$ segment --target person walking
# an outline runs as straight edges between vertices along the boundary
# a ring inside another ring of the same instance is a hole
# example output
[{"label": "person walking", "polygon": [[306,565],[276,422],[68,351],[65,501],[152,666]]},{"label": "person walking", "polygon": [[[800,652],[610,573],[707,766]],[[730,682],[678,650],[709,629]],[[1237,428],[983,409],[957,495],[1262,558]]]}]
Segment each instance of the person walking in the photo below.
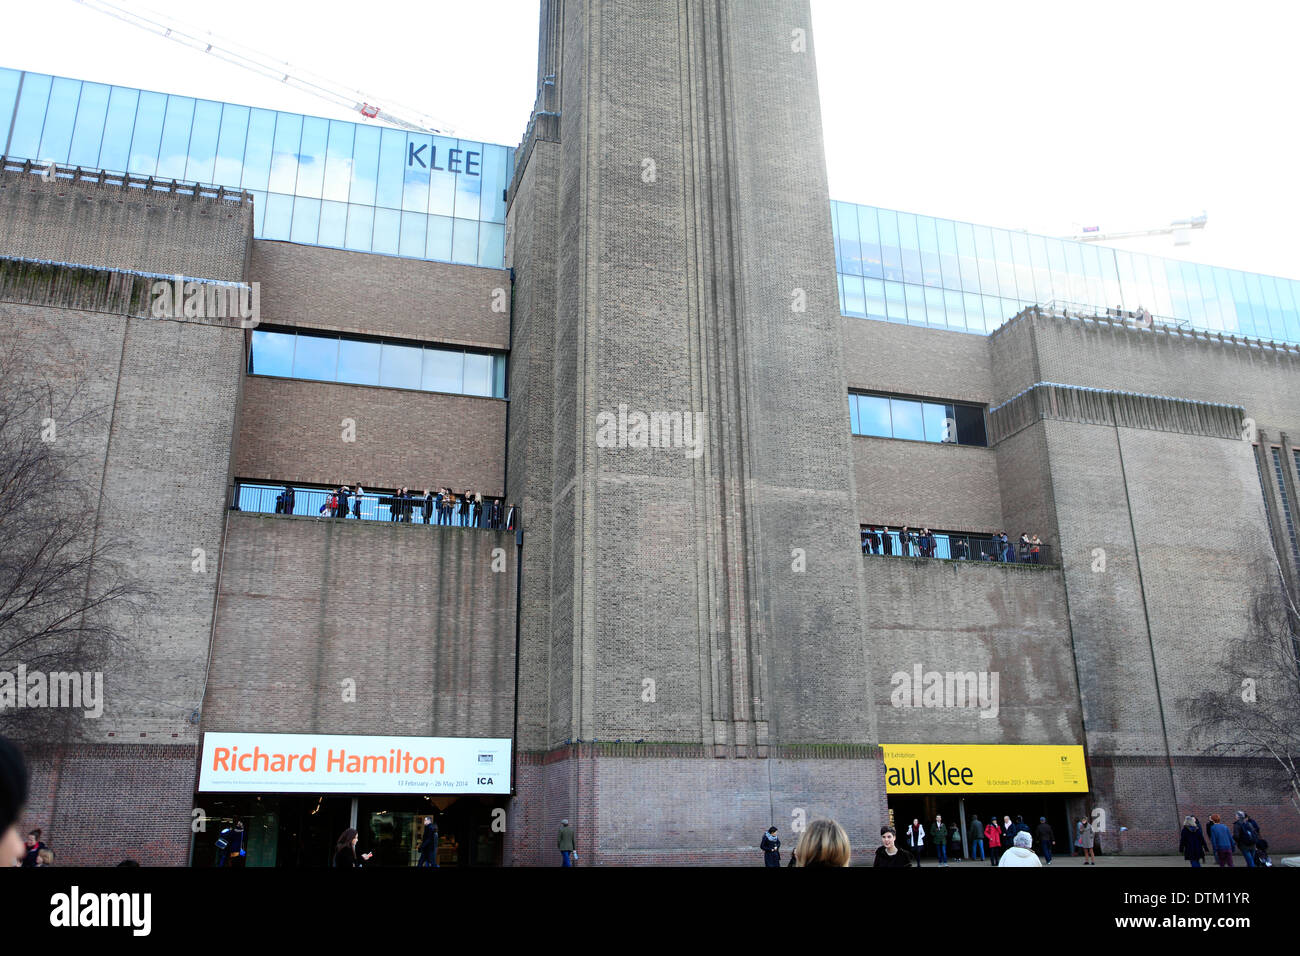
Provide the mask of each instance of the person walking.
[{"label": "person walking", "polygon": [[[424,829],[419,847],[419,857],[417,867],[439,867],[437,855],[438,851],[439,837],[437,824],[432,816],[425,816],[424,821]],[[427,524],[427,513],[425,523]]]},{"label": "person walking", "polygon": [[906,831],[908,846],[918,866],[920,868],[926,836],[924,827],[919,823],[919,818],[914,818],[911,824]]},{"label": "person walking", "polygon": [[577,857],[576,845],[574,832],[567,819],[563,819],[558,834],[557,845],[562,857],[561,867],[572,867]]},{"label": "person walking", "polygon": [[1178,849],[1192,868],[1201,868],[1205,855],[1205,841],[1195,817],[1188,814],[1185,818],[1180,834]]},{"label": "person walking", "polygon": [[989,852],[988,858],[991,865],[996,866],[1001,854],[1001,831],[996,822],[991,820],[984,830],[985,836],[988,842]]},{"label": "person walking", "polygon": [[798,842],[795,852],[797,858],[796,867],[849,867],[851,858],[851,847],[846,833],[842,827],[833,820],[817,819],[810,822]]},{"label": "person walking", "polygon": [[1084,865],[1095,865],[1094,848],[1094,831],[1087,818],[1081,818],[1077,830],[1076,844],[1081,850],[1085,860]]},{"label": "person walking", "polygon": [[985,861],[985,836],[983,825],[978,816],[974,815],[970,821],[968,836],[969,858],[974,862],[976,855],[980,861]]},{"label": "person walking", "polygon": [[943,823],[940,815],[936,815],[934,822],[930,829],[930,839],[935,848],[935,852],[940,866],[948,866],[947,849],[948,833],[947,828]]},{"label": "person walking", "polygon": [[356,845],[359,839],[358,832],[355,828],[346,828],[340,836],[336,844],[334,859],[334,866],[341,868],[358,868],[362,866],[364,861],[369,861],[373,856],[373,851],[362,854],[357,854]]},{"label": "person walking", "polygon": [[1042,866],[1037,855],[1033,852],[1032,847],[1033,838],[1027,830],[1016,831],[1012,847],[1003,854],[998,864],[999,867],[1037,867]]},{"label": "person walking", "polygon": [[1234,841],[1243,854],[1247,867],[1252,867],[1256,866],[1255,854],[1259,833],[1258,824],[1243,811],[1237,810],[1233,830]]},{"label": "person walking", "polygon": [[1052,850],[1054,842],[1054,833],[1051,827],[1047,822],[1045,817],[1041,816],[1036,828],[1035,835],[1039,843],[1045,859],[1045,865],[1051,865],[1052,859]]},{"label": "person walking", "polygon": [[780,841],[777,835],[778,830],[777,826],[771,826],[763,835],[759,845],[764,854],[764,866],[780,868]]},{"label": "person walking", "polygon": [[902,868],[911,867],[913,863],[910,854],[906,851],[896,846],[896,839],[897,835],[894,827],[885,825],[880,828],[881,845],[876,849],[873,867],[880,868]]},{"label": "person walking", "polygon": [[964,858],[963,849],[963,838],[958,825],[954,823],[949,825],[948,843],[950,853],[954,859],[959,862]]},{"label": "person walking", "polygon": [[1234,841],[1231,832],[1227,826],[1221,822],[1220,814],[1212,814],[1210,818],[1210,845],[1215,855],[1217,867],[1234,867],[1233,857]]}]

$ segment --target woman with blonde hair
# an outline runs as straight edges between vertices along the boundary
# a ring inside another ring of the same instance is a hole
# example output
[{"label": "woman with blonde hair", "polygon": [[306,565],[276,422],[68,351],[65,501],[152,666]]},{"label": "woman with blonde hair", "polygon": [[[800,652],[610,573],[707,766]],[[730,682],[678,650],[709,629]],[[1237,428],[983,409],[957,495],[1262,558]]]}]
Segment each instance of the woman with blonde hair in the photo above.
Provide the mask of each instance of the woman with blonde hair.
[{"label": "woman with blonde hair", "polygon": [[851,847],[845,830],[833,820],[819,819],[810,822],[801,837],[794,852],[796,860],[794,865],[800,867],[846,867],[850,865]]}]

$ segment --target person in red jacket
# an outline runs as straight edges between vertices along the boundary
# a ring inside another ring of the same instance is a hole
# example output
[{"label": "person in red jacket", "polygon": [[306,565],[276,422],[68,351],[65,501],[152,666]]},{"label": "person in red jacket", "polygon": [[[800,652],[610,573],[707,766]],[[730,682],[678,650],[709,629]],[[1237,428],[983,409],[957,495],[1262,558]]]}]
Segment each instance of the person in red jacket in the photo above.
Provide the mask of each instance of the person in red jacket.
[{"label": "person in red jacket", "polygon": [[985,828],[984,832],[988,843],[990,864],[996,867],[1002,854],[1001,831],[995,822],[991,821]]}]

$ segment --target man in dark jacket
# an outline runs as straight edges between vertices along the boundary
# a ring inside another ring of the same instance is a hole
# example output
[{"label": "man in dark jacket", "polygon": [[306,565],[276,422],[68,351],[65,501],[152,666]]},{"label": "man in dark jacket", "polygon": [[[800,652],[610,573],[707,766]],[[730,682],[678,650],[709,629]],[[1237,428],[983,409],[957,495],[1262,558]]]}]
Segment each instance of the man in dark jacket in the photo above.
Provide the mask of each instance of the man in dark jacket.
[{"label": "man in dark jacket", "polygon": [[985,841],[984,826],[978,815],[974,815],[970,822],[968,833],[969,856],[972,861],[978,856],[979,861],[985,860]]},{"label": "man in dark jacket", "polygon": [[286,483],[284,487],[283,500],[283,513],[291,515],[294,513],[294,490],[292,486]]},{"label": "man in dark jacket", "polygon": [[561,867],[571,867],[573,858],[576,854],[576,844],[574,830],[570,827],[568,819],[563,819],[558,833],[557,846],[562,856]]},{"label": "man in dark jacket", "polygon": [[1236,818],[1233,828],[1233,836],[1238,847],[1242,852],[1248,867],[1255,867],[1255,850],[1259,832],[1258,824],[1243,811],[1239,810],[1236,814]]},{"label": "man in dark jacket", "polygon": [[1045,858],[1045,865],[1050,865],[1052,861],[1052,849],[1054,841],[1054,834],[1052,829],[1046,821],[1045,817],[1040,816],[1040,820],[1036,828],[1035,833],[1036,838],[1040,844],[1043,855]]},{"label": "man in dark jacket", "polygon": [[439,838],[438,827],[432,816],[425,816],[424,821],[424,829],[422,839],[419,845],[419,854],[418,867],[439,867],[437,856]]}]

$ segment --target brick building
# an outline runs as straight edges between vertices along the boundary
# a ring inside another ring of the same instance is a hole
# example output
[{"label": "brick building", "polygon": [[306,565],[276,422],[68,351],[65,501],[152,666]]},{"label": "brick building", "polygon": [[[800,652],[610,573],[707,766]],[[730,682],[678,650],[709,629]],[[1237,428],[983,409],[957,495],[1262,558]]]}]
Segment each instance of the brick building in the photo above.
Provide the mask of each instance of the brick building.
[{"label": "brick building", "polygon": [[[542,0],[537,103],[517,149],[0,70],[0,116],[10,115],[0,180],[0,310],[31,366],[57,382],[74,367],[87,377],[86,401],[112,408],[102,427],[71,435],[84,481],[102,488],[98,527],[122,540],[159,601],[106,673],[105,711],[67,740],[26,740],[36,778],[27,824],[43,826],[65,862],[211,863],[215,832],[235,817],[248,821],[250,863],[319,866],[349,823],[387,864],[411,863],[425,814],[440,818],[444,863],[551,864],[556,822],[571,818],[587,862],[756,864],[758,833],[825,814],[842,822],[861,856],[885,819],[1044,814],[1062,838],[1083,815],[1104,826],[1102,850],[1168,852],[1183,814],[1248,808],[1281,849],[1300,847],[1295,817],[1269,763],[1211,754],[1194,701],[1227,683],[1230,642],[1250,635],[1250,602],[1271,586],[1274,554],[1291,581],[1300,569],[1293,522],[1300,457],[1287,436],[1300,426],[1296,282],[1215,270],[1176,282],[1119,252],[829,201],[809,12],[798,0],[643,6]],[[507,743],[509,788],[276,790],[211,785],[201,776],[205,738],[269,734]],[[516,531],[386,519],[399,488],[471,490],[517,508]],[[202,287],[258,290],[257,322],[156,313],[154,283],[179,274]],[[888,784],[901,748],[958,763],[973,745],[1017,777],[970,787]],[[899,703],[900,673],[997,676],[995,700]],[[1039,561],[978,560],[1002,530],[1040,535]],[[359,519],[316,520],[330,487],[364,484]],[[936,530],[935,556],[903,556],[902,526]],[[1082,765],[1074,782],[1037,773],[1032,755]],[[892,555],[866,553],[862,529],[888,527]],[[288,515],[275,502],[286,485],[299,499]]]}]

